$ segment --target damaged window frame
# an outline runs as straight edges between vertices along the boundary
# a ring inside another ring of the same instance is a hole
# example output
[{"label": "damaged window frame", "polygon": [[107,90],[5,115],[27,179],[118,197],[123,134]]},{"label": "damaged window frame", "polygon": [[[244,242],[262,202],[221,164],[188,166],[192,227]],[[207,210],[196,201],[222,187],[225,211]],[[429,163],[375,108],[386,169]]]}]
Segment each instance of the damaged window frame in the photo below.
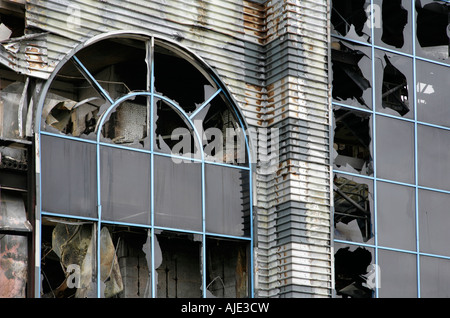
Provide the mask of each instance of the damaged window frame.
[{"label": "damaged window frame", "polygon": [[[360,171],[335,165],[336,145],[330,144],[333,166],[333,176],[337,175],[369,185],[372,196],[370,202],[373,232],[370,240],[355,239],[356,235],[361,236],[361,228],[355,227],[346,237],[337,231],[343,228],[341,222],[334,226],[334,252],[338,251],[341,244],[352,247],[359,247],[372,250],[373,287],[371,292],[362,295],[360,290],[351,289],[352,294],[342,294],[336,287],[334,296],[342,297],[421,297],[436,293],[448,298],[448,291],[432,289],[426,270],[419,267],[430,251],[423,233],[438,232],[443,220],[436,217],[433,229],[422,226],[430,210],[430,204],[421,203],[420,193],[424,190],[450,198],[450,184],[445,176],[448,154],[444,135],[448,133],[450,124],[447,119],[447,92],[444,88],[450,64],[450,35],[449,30],[450,0],[371,0],[366,2],[371,4],[375,10],[370,18],[373,27],[371,31],[372,39],[366,41],[366,37],[357,37],[355,32],[343,34],[331,29],[329,74],[333,74],[332,63],[343,59],[339,56],[341,43],[352,50],[363,48],[370,60],[371,71],[363,74],[371,85],[367,90],[372,92],[371,101],[373,107],[354,103],[351,98],[331,99],[332,124],[330,128],[330,143],[334,141],[336,126],[335,109],[344,109],[350,112],[361,112],[370,116],[373,157],[373,174],[365,174]],[[335,222],[340,220],[339,201],[345,200],[334,184],[333,198],[334,202],[333,213]],[[425,22],[424,17],[431,14],[424,6],[431,4],[438,11],[442,20]],[[447,264],[450,260],[449,252],[440,250],[429,259],[441,260]],[[411,286],[411,291],[394,286],[398,280],[391,280],[393,274],[408,280],[401,286]],[[353,205],[363,216],[366,209],[355,201]],[[390,272],[389,265],[396,267]],[[330,75],[330,86],[334,84]],[[389,6],[393,10],[387,14]],[[358,273],[368,279],[366,274]],[[360,136],[366,136],[366,130]],[[405,199],[409,205],[406,209]],[[405,204],[399,207],[400,201]],[[335,284],[339,278],[335,276]],[[355,97],[357,92],[351,92]],[[446,279],[444,274],[440,279]],[[389,190],[385,189],[387,183]]]},{"label": "damaged window frame", "polygon": [[[47,137],[58,138],[69,142],[79,142],[96,146],[97,217],[69,214],[64,211],[50,211],[40,210],[40,218],[58,217],[74,221],[92,222],[96,226],[96,268],[100,268],[102,258],[100,232],[103,226],[119,226],[132,227],[147,231],[152,239],[151,255],[148,260],[151,270],[151,292],[146,296],[160,297],[157,290],[158,282],[155,275],[161,260],[161,252],[155,249],[158,244],[156,237],[162,233],[192,237],[194,242],[198,242],[199,283],[197,296],[202,297],[219,297],[209,289],[212,278],[222,282],[231,279],[217,276],[213,278],[207,276],[207,268],[209,260],[207,256],[208,244],[212,240],[236,241],[246,246],[245,257],[240,256],[238,263],[231,266],[243,269],[235,274],[241,285],[233,287],[239,297],[253,297],[253,257],[252,190],[250,152],[247,136],[243,134],[245,150],[245,162],[215,160],[204,155],[205,137],[198,122],[205,118],[204,111],[208,110],[208,105],[216,98],[221,98],[235,117],[235,123],[241,131],[246,131],[243,117],[230,94],[215,72],[208,67],[198,56],[170,40],[140,33],[113,32],[95,38],[76,49],[67,59],[68,63],[72,61],[80,72],[98,93],[107,103],[98,119],[95,131],[97,137],[75,136],[56,131],[46,130],[42,112],[36,117],[41,141]],[[150,158],[150,205],[145,208],[151,220],[136,223],[126,221],[106,220],[102,218],[101,179],[100,148],[139,153]],[[201,167],[200,202],[200,218],[201,228],[193,230],[180,225],[169,227],[157,225],[155,215],[155,189],[156,185],[154,160],[155,156],[170,158],[175,162],[195,164]],[[102,40],[115,38],[139,40],[145,42],[147,73],[147,89],[143,91],[132,91],[116,99],[112,98],[109,93],[95,78],[81,60],[77,58],[77,52],[101,43]],[[234,213],[241,213],[243,231],[239,232],[209,232],[205,222],[209,213],[213,216],[213,211],[207,209],[205,201],[206,178],[205,173],[206,164],[212,167],[234,169],[247,172],[250,178],[239,185],[244,188],[246,206]],[[154,89],[156,80],[154,71],[158,64],[154,59],[156,46],[170,50],[196,67],[210,82],[215,91],[205,92],[205,99],[194,111],[186,112],[181,105]],[[102,139],[101,131],[110,116],[122,102],[141,96],[147,99],[147,127],[148,147],[135,147],[129,144],[121,144]],[[176,153],[159,151],[155,146],[156,134],[153,133],[156,126],[155,118],[156,100],[161,100],[172,109],[185,121],[193,136],[196,153]],[[103,297],[104,288],[99,270],[97,270],[95,297]],[[45,96],[52,83],[52,77],[43,89],[40,102],[41,108],[45,106]],[[41,296],[41,289],[39,285],[34,290],[37,297]],[[243,258],[246,263],[242,265]]]}]

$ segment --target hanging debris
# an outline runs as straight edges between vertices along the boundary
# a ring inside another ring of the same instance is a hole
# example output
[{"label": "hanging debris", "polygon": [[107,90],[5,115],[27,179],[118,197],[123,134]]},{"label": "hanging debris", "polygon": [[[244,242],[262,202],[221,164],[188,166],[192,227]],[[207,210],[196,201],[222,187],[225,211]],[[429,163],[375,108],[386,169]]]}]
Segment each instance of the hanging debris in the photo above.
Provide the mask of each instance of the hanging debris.
[{"label": "hanging debris", "polygon": [[358,64],[361,59],[366,56],[362,51],[350,49],[341,42],[334,42],[332,46],[332,53],[331,51],[333,77],[332,86],[333,84],[332,94],[333,98],[340,100],[355,99],[362,105],[370,109],[366,102],[363,98],[363,92],[371,86],[370,82],[364,76]]},{"label": "hanging debris", "polygon": [[371,114],[366,112],[361,112],[340,108],[335,108],[334,113],[335,126],[334,135],[334,146],[337,153],[334,159],[334,163],[337,168],[341,170],[355,172],[355,171],[370,176],[373,172],[373,163],[371,147]]},{"label": "hanging debris", "polygon": [[392,109],[397,112],[402,116],[406,115],[410,111],[408,97],[408,88],[406,76],[397,69],[390,61],[386,54],[384,57],[386,64],[384,70],[382,92],[382,107]]},{"label": "hanging debris", "polygon": [[368,288],[366,283],[367,279],[368,269],[372,261],[372,256],[369,250],[363,247],[358,247],[354,250],[352,252],[348,246],[344,248],[340,248],[335,254],[335,287],[337,294],[344,297],[361,298],[368,298],[372,297],[373,289]]},{"label": "hanging debris", "polygon": [[331,21],[336,31],[338,31],[341,35],[346,36],[350,29],[353,25],[358,36],[362,36],[366,33],[363,32],[364,25],[368,19],[367,13],[365,9],[365,0],[358,0],[338,1],[334,0],[336,1],[332,1],[332,6]]},{"label": "hanging debris", "polygon": [[444,1],[435,1],[422,6],[420,0],[416,0],[417,22],[417,38],[421,47],[426,47],[442,45],[449,45],[449,40],[447,32],[447,27],[449,23],[450,4]]}]

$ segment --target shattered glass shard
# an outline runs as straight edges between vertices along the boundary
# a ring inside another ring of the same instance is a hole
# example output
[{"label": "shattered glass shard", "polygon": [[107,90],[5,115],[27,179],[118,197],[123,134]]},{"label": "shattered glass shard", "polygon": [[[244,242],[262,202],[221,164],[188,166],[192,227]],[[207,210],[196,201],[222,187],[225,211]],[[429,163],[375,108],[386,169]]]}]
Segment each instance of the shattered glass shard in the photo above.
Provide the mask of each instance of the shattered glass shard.
[{"label": "shattered glass shard", "polygon": [[382,108],[390,108],[396,111],[402,116],[406,115],[410,111],[409,107],[408,96],[407,80],[404,74],[401,73],[390,61],[386,54],[384,57],[386,64],[384,71],[383,79],[382,96]]}]

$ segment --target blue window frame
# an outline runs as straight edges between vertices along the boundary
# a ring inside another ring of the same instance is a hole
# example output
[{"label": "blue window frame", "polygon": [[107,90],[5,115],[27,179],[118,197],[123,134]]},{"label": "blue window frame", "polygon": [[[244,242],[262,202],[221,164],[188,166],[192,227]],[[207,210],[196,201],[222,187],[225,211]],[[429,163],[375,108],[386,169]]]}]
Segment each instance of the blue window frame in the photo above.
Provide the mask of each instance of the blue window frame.
[{"label": "blue window frame", "polygon": [[[40,167],[39,190],[41,237],[41,275],[43,283],[37,293],[43,297],[253,297],[253,269],[252,190],[250,155],[244,120],[227,90],[212,70],[194,54],[170,41],[145,35],[124,33],[99,37],[78,49],[59,66],[44,90],[39,123]],[[136,283],[136,275],[141,275],[140,281]],[[125,256],[134,254],[134,260]],[[141,266],[133,265],[136,260]]]},{"label": "blue window frame", "polygon": [[450,254],[448,247],[448,211],[446,202],[450,198],[448,137],[449,131],[448,111],[449,53],[447,28],[448,24],[449,1],[411,0],[394,0],[336,1],[332,5],[331,64],[330,73],[333,79],[333,91],[334,185],[334,234],[336,282],[336,295],[340,297],[448,297]]}]

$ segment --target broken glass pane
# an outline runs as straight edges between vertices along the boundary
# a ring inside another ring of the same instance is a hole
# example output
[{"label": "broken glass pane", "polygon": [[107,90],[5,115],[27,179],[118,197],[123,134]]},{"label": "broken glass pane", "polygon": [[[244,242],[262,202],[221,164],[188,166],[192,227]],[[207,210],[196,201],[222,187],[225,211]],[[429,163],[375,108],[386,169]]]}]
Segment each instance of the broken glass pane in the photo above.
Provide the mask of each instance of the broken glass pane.
[{"label": "broken glass pane", "polygon": [[427,256],[420,256],[420,294],[422,298],[450,298],[450,290],[448,287],[450,284],[450,260],[442,258]]},{"label": "broken glass pane", "polygon": [[207,232],[238,236],[250,236],[250,204],[249,181],[249,172],[245,170],[221,166],[206,164],[205,169],[206,227]]},{"label": "broken glass pane", "polygon": [[93,298],[97,297],[96,250],[96,237],[95,226],[92,222],[67,219],[45,217],[42,219],[41,264],[41,298]]},{"label": "broken glass pane", "polygon": [[150,167],[150,154],[127,150],[119,149],[105,146],[101,146],[100,153],[101,174],[100,175],[101,185],[102,219],[110,221],[145,224],[150,224],[150,186],[151,182]]},{"label": "broken glass pane", "polygon": [[376,50],[375,68],[376,106],[377,111],[410,119],[414,118],[413,87],[413,74],[412,59],[398,55],[386,52],[380,50]]},{"label": "broken glass pane", "polygon": [[0,234],[0,298],[26,298],[26,291],[28,275],[28,238],[24,236],[10,235]]},{"label": "broken glass pane", "polygon": [[100,140],[103,142],[117,144],[129,147],[150,149],[149,137],[148,112],[150,98],[146,96],[135,96],[127,99],[109,112],[108,116],[105,120],[100,132],[101,136]]},{"label": "broken glass pane", "polygon": [[[248,159],[247,150],[245,142],[245,132],[241,127],[238,118],[228,102],[225,94],[220,94],[215,98],[193,118],[195,124],[198,130],[203,132],[203,148],[206,161],[210,161],[230,164],[244,166],[248,166]],[[197,127],[200,122],[202,127]]]},{"label": "broken glass pane", "polygon": [[450,190],[450,131],[422,125],[418,125],[417,130],[418,147],[417,151],[418,161],[418,177],[419,185],[434,188],[445,190]]},{"label": "broken glass pane", "polygon": [[199,142],[195,134],[193,129],[187,121],[175,108],[165,101],[161,99],[155,98],[154,105],[154,148],[157,152],[190,158],[201,159],[201,155],[199,147]]},{"label": "broken glass pane", "polygon": [[124,290],[124,286],[118,258],[116,254],[116,247],[113,242],[110,231],[107,227],[103,226],[100,233],[100,255],[101,259],[100,266],[101,292],[101,298],[110,298],[118,295]]},{"label": "broken glass pane", "polygon": [[334,256],[335,262],[335,289],[338,297],[347,298],[369,298],[373,297],[373,292],[377,286],[374,282],[375,269],[374,262],[374,253],[373,249],[360,246],[335,243],[334,248],[335,252]]},{"label": "broken glass pane", "polygon": [[148,90],[148,71],[149,67],[146,62],[147,55],[146,42],[135,39],[117,37],[103,40],[87,47],[78,52],[76,56],[101,87],[105,90],[112,100],[116,99],[131,92]]},{"label": "broken glass pane", "polygon": [[179,162],[174,158],[155,155],[154,158],[155,183],[155,225],[160,226],[192,230],[202,230],[202,190],[201,183],[202,179],[201,164],[197,162]]},{"label": "broken glass pane", "polygon": [[102,297],[131,298],[150,298],[152,290],[151,285],[151,238],[149,230],[135,227],[112,225],[107,225],[102,228],[101,236],[101,254],[102,258],[101,271],[101,277],[105,284],[105,289]]},{"label": "broken glass pane", "polygon": [[399,50],[406,53],[412,53],[412,31],[411,0],[374,0],[374,8],[376,8],[376,13],[374,16],[374,39],[375,45],[382,46],[390,49]]},{"label": "broken glass pane", "polygon": [[376,116],[377,142],[377,177],[414,184],[415,174],[415,166],[414,151],[415,147],[414,140],[414,124],[409,122],[382,116]]},{"label": "broken glass pane", "polygon": [[420,252],[432,254],[436,254],[450,256],[450,244],[447,243],[450,241],[450,231],[448,231],[448,225],[450,221],[450,215],[448,208],[450,205],[450,194],[426,190],[419,189],[418,195],[419,225]]},{"label": "broken glass pane", "polygon": [[349,0],[345,1],[339,0],[334,0],[332,3],[331,15],[332,33],[347,37],[348,38],[361,41],[370,42],[371,38],[371,32],[370,28],[371,24],[370,13],[370,0]]},{"label": "broken glass pane", "polygon": [[242,298],[249,297],[249,275],[251,271],[249,264],[248,247],[248,243],[227,240],[208,238],[206,246],[207,263],[206,270],[207,297],[236,298]]},{"label": "broken glass pane", "polygon": [[379,249],[378,252],[378,262],[379,266],[378,277],[379,286],[378,289],[380,298],[417,298],[417,262],[415,254],[398,252],[389,250]]},{"label": "broken glass pane", "polygon": [[336,106],[334,108],[334,152],[334,167],[342,171],[361,173],[365,175],[373,175],[372,145],[372,118],[371,113],[352,110]]},{"label": "broken glass pane", "polygon": [[450,4],[446,1],[420,0],[415,1],[417,27],[416,28],[416,54],[422,57],[435,60],[442,62],[450,62],[449,55],[449,31],[448,27],[449,23],[450,8]]},{"label": "broken glass pane", "polygon": [[338,102],[342,102],[348,105],[362,107],[368,109],[372,109],[372,93],[370,89],[372,85],[370,81],[372,77],[371,56],[371,48],[360,45],[352,44],[341,41],[333,41],[331,45],[332,73],[332,96],[334,101]]},{"label": "broken glass pane", "polygon": [[336,174],[334,178],[334,220],[335,238],[338,239],[357,242],[373,243],[374,239],[373,234],[373,226],[374,222],[373,215],[373,182],[368,179],[361,178],[340,174]]},{"label": "broken glass pane", "polygon": [[53,80],[46,97],[42,111],[41,130],[56,133],[60,133],[71,136],[92,139],[96,139],[96,128],[102,109],[109,107],[111,105],[87,80],[80,72],[71,61],[68,61],[58,72]]},{"label": "broken glass pane", "polygon": [[190,234],[184,234],[166,231],[163,231],[155,236],[157,237],[155,244],[156,249],[160,251],[161,260],[157,262],[155,260],[157,287],[157,298],[202,298],[201,253],[202,244],[200,235]]},{"label": "broken glass pane", "polygon": [[378,244],[389,247],[401,249],[412,250],[416,250],[416,235],[415,231],[416,227],[415,216],[415,188],[382,182],[377,182],[377,222]]},{"label": "broken glass pane", "polygon": [[431,63],[417,60],[416,62],[417,74],[417,120],[425,122],[450,127],[450,107],[448,107],[448,102],[450,99],[450,91],[448,88],[448,83],[450,83],[450,73],[448,67],[445,67]]},{"label": "broken glass pane", "polygon": [[217,91],[217,86],[208,74],[193,62],[189,62],[186,57],[177,52],[173,49],[167,46],[155,45],[155,52],[154,56],[155,62],[154,72],[155,80],[155,91],[160,94],[176,102],[188,114],[192,113],[208,99],[213,93]]},{"label": "broken glass pane", "polygon": [[80,142],[51,136],[41,135],[41,148],[42,210],[47,212],[60,213],[72,215],[79,215],[89,217],[97,217],[96,152],[96,148],[95,144]]}]

